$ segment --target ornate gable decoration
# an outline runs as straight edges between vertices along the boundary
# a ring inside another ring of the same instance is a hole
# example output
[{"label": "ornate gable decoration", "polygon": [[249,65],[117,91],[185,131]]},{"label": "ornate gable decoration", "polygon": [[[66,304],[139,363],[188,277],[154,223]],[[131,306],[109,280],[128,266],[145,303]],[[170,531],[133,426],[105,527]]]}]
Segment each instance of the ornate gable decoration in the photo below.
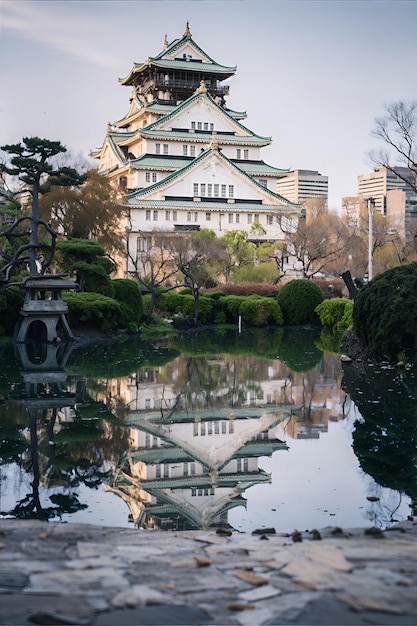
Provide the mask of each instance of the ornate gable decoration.
[{"label": "ornate gable decoration", "polygon": [[182,198],[193,195],[192,191],[194,183],[205,184],[213,183],[220,184],[232,184],[236,186],[236,197],[257,201],[261,201],[266,204],[288,209],[293,209],[298,206],[266,188],[251,177],[246,174],[229,160],[218,148],[217,140],[215,133],[208,149],[188,165],[166,177],[160,182],[133,193],[129,197],[129,203],[134,207],[137,202],[143,200],[161,200],[166,196]]}]

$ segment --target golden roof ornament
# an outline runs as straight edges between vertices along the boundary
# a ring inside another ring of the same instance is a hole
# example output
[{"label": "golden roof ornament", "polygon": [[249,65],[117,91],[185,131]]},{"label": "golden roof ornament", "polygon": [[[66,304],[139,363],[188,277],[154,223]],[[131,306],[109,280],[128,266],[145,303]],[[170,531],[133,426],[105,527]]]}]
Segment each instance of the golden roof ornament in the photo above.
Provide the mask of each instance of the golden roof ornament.
[{"label": "golden roof ornament", "polygon": [[193,37],[192,36],[189,27],[189,23],[187,20],[186,25],[186,29],[184,35],[184,37],[189,38]]},{"label": "golden roof ornament", "polygon": [[110,122],[111,121],[108,121],[107,126],[107,134],[110,134],[112,130],[112,126]]},{"label": "golden roof ornament", "polygon": [[207,92],[207,89],[206,84],[204,80],[201,80],[200,83],[199,87],[196,89],[194,93],[203,93]]},{"label": "golden roof ornament", "polygon": [[166,49],[168,46],[168,41],[167,34],[165,34],[164,42],[163,45],[163,49]]},{"label": "golden roof ornament", "polygon": [[212,150],[218,150],[219,148],[218,140],[217,139],[217,132],[215,131],[213,131],[211,140],[209,146]]}]

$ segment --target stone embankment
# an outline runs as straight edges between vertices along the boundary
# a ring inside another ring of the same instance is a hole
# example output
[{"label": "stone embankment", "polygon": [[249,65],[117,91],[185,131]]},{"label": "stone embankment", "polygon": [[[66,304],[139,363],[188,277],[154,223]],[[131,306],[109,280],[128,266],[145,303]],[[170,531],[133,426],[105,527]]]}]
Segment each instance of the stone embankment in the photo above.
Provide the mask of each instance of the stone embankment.
[{"label": "stone embankment", "polygon": [[165,532],[34,521],[2,519],[0,525],[0,624],[95,624],[99,625],[188,624],[246,625],[277,624],[370,624],[413,625],[417,623],[417,522],[410,519],[388,530],[327,528],[319,531],[279,534],[268,528],[253,534],[229,533],[225,530]]}]

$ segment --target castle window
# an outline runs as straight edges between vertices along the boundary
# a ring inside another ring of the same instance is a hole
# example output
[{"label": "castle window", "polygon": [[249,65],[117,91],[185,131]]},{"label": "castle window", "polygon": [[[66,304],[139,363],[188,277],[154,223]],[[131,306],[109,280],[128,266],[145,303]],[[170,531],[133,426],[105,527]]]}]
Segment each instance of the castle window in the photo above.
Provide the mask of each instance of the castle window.
[{"label": "castle window", "polygon": [[197,128],[198,130],[202,130],[202,122],[197,122]]},{"label": "castle window", "polygon": [[267,215],[267,225],[272,225],[273,223],[273,216],[271,215]]},{"label": "castle window", "polygon": [[187,222],[191,222],[191,212],[187,212]]},{"label": "castle window", "polygon": [[177,221],[177,212],[175,209],[173,212],[173,221]]},{"label": "castle window", "polygon": [[191,145],[190,148],[190,155],[191,157],[195,157],[195,145]]},{"label": "castle window", "polygon": [[188,145],[184,144],[183,147],[183,156],[187,156],[188,154]]},{"label": "castle window", "polygon": [[229,198],[234,198],[234,185],[229,185]]},{"label": "castle window", "polygon": [[198,212],[194,212],[194,222],[198,222]]},{"label": "castle window", "polygon": [[155,150],[156,154],[160,154],[161,152],[161,145],[160,143],[156,143],[155,146]]},{"label": "castle window", "polygon": [[248,224],[252,224],[253,220],[253,215],[252,213],[248,213],[247,216],[247,222]]},{"label": "castle window", "polygon": [[207,184],[207,195],[208,197],[212,197],[212,184]]},{"label": "castle window", "polygon": [[263,187],[267,188],[267,179],[259,179],[259,182]]},{"label": "castle window", "polygon": [[168,210],[166,210],[165,213],[165,219],[166,221],[170,221],[171,219],[171,212]]},{"label": "castle window", "polygon": [[236,157],[237,159],[241,159],[241,149],[238,148],[236,152]]},{"label": "castle window", "polygon": [[146,220],[149,221],[150,221],[151,217],[151,212],[148,208],[146,211]]},{"label": "castle window", "polygon": [[205,217],[206,221],[211,221],[211,214],[210,212],[206,212]]},{"label": "castle window", "polygon": [[164,155],[168,155],[168,144],[163,144],[163,153]]},{"label": "castle window", "polygon": [[155,210],[153,212],[153,221],[158,221],[158,212],[159,211]]},{"label": "castle window", "polygon": [[259,214],[255,214],[254,216],[255,222],[259,223],[260,219],[260,218]]},{"label": "castle window", "polygon": [[207,131],[208,131],[208,127],[209,128],[208,122],[204,122],[204,130]]},{"label": "castle window", "polygon": [[219,196],[219,184],[214,184],[214,197],[218,198]]},{"label": "castle window", "polygon": [[226,197],[226,186],[227,185],[223,184],[221,186],[221,197],[224,198]]},{"label": "castle window", "polygon": [[214,123],[210,123],[210,131],[214,131]]},{"label": "castle window", "polygon": [[229,223],[233,223],[233,213],[229,213],[228,216],[228,221]]},{"label": "castle window", "polygon": [[235,216],[235,223],[240,223],[240,214],[236,213]]},{"label": "castle window", "polygon": [[200,186],[200,194],[203,198],[206,194],[206,186],[203,182]]},{"label": "castle window", "polygon": [[193,186],[193,196],[196,197],[198,196],[198,190],[199,186],[198,183],[194,183]]},{"label": "castle window", "polygon": [[249,158],[249,151],[248,149],[244,149],[243,153],[245,161],[246,160]]},{"label": "castle window", "polygon": [[149,183],[151,178],[151,174],[150,172],[146,172],[145,175],[145,182]]},{"label": "castle window", "polygon": [[191,123],[191,129],[195,130],[196,128],[196,123],[197,122],[193,121]]},{"label": "castle window", "polygon": [[158,173],[154,172],[152,174],[152,182],[157,182],[157,174]]}]

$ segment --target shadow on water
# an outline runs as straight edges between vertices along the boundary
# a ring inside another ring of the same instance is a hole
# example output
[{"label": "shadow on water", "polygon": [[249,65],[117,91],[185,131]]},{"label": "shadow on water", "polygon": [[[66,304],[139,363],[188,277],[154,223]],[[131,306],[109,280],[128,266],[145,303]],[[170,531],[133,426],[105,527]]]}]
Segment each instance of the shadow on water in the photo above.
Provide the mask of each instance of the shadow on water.
[{"label": "shadow on water", "polygon": [[2,347],[0,383],[1,514],[13,517],[74,520],[85,509],[92,511],[105,490],[109,498],[119,496],[129,514],[130,523],[143,528],[183,529],[229,526],[228,511],[248,506],[244,493],[255,485],[271,485],[273,476],[260,467],[260,462],[290,448],[285,438],[315,440],[328,430],[329,423],[344,421],[347,392],[363,416],[355,422],[353,447],[363,470],[381,484],[408,496],[416,503],[416,383],[410,372],[402,377],[393,370],[363,371],[353,365],[345,368],[342,390],[340,383],[342,371],[339,356],[321,352],[322,338],[316,329],[248,329],[239,335],[236,329],[221,328],[150,342],[135,337],[93,343],[81,347],[73,344],[10,344]]}]

